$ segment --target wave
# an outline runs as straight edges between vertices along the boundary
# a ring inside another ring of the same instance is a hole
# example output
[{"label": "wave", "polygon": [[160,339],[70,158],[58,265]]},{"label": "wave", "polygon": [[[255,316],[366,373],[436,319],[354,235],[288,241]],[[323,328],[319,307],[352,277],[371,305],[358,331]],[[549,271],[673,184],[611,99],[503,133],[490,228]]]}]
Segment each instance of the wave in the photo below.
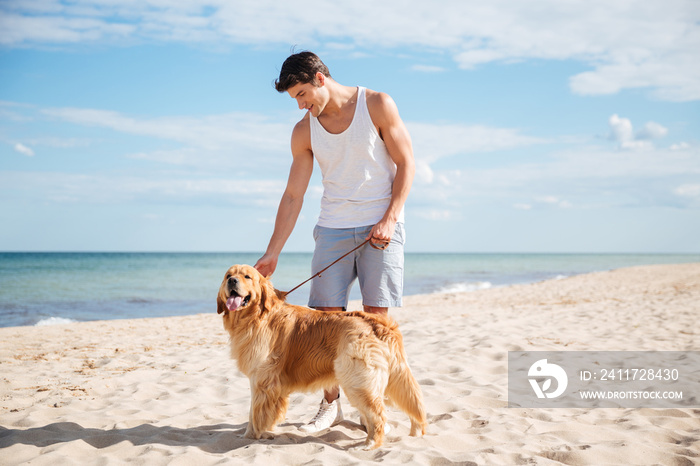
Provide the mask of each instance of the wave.
[{"label": "wave", "polygon": [[42,326],[59,325],[63,325],[78,322],[78,321],[72,319],[59,317],[50,317],[41,320],[34,325],[37,326]]},{"label": "wave", "polygon": [[455,283],[444,286],[437,290],[438,293],[454,293],[471,292],[479,290],[488,289],[492,287],[492,283],[487,281],[483,282],[471,282]]}]

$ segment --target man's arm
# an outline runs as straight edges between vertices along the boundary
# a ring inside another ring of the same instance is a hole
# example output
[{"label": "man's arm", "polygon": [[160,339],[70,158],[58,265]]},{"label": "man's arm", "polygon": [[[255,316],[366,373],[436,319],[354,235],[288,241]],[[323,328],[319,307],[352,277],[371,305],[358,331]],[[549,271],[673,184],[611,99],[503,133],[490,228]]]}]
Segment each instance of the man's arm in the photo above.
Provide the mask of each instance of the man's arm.
[{"label": "man's arm", "polygon": [[387,148],[390,157],[397,167],[397,172],[393,183],[391,201],[382,219],[373,228],[368,238],[374,238],[378,240],[389,241],[394,233],[396,222],[409,194],[415,173],[415,164],[411,140],[408,131],[400,117],[397,106],[391,97],[384,93],[372,92],[368,94],[368,109],[373,122],[378,129],[379,133]]},{"label": "man's arm", "polygon": [[295,125],[292,135],[291,146],[293,159],[286,188],[279,205],[273,233],[265,254],[256,262],[255,267],[262,275],[269,277],[275,271],[280,253],[293,230],[302,207],[304,195],[308,187],[309,181],[313,171],[313,156],[311,148],[308,116]]}]

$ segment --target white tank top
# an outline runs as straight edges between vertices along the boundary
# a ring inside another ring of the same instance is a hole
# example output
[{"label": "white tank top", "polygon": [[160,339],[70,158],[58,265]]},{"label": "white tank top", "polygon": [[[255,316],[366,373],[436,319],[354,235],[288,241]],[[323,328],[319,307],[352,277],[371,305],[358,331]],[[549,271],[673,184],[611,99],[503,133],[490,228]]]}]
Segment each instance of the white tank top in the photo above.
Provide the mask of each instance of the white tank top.
[{"label": "white tank top", "polygon": [[[339,135],[327,132],[315,117],[310,116],[310,131],[312,151],[321,169],[324,188],[318,225],[329,228],[349,228],[373,225],[379,222],[384,215],[390,203],[393,183],[396,173],[396,166],[392,160],[370,117],[366,102],[365,88],[358,86],[358,94],[354,117],[349,127]],[[398,222],[404,222],[404,212],[402,207]]]}]

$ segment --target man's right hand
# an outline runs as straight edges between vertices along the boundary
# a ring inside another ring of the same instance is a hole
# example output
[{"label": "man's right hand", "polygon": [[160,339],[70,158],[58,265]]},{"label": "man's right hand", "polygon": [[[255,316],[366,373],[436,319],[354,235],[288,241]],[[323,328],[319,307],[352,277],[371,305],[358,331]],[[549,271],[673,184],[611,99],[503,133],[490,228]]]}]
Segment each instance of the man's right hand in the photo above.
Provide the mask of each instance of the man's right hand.
[{"label": "man's right hand", "polygon": [[264,276],[268,278],[273,274],[276,268],[278,260],[278,256],[270,254],[265,254],[258,260],[254,267]]}]

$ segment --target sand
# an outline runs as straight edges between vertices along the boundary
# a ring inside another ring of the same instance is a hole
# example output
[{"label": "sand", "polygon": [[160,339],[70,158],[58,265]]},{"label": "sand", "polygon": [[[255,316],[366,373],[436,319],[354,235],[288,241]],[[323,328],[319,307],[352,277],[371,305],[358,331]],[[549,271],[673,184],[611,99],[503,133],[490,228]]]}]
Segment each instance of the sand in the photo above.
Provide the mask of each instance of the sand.
[{"label": "sand", "polygon": [[45,327],[0,328],[0,464],[187,464],[361,464],[374,461],[386,464],[558,464],[683,465],[700,464],[700,408],[665,409],[637,408],[524,409],[507,407],[507,351],[544,350],[700,350],[700,264],[628,268],[537,283],[465,293],[407,296],[404,307],[389,311],[400,324],[412,371],[423,389],[429,421],[428,434],[421,438],[408,437],[409,419],[401,412],[390,408],[389,419],[392,429],[383,448],[369,452],[352,450],[366,439],[355,409],[345,404],[346,421],[316,435],[305,435],[297,428],[315,414],[321,394],[293,394],[287,419],[276,428],[274,439],[257,441],[240,438],[247,423],[250,385],[228,357],[228,340],[214,306],[204,314],[182,317],[77,323]]}]

